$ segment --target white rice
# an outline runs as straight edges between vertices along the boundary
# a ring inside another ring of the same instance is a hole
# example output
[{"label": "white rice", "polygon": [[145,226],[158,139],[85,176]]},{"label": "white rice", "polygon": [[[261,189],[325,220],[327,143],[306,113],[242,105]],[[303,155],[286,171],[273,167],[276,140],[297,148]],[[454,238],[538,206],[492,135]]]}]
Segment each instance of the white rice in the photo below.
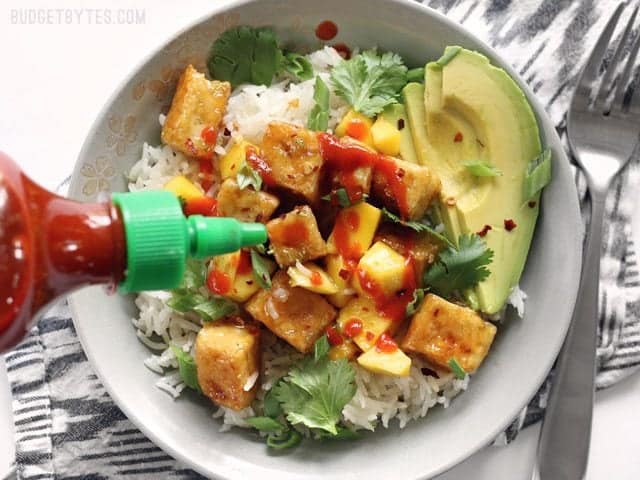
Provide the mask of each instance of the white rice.
[{"label": "white rice", "polygon": [[[413,356],[410,375],[406,377],[394,377],[375,374],[355,365],[357,390],[353,398],[343,409],[343,420],[354,429],[373,430],[378,424],[387,428],[395,418],[401,428],[411,421],[425,416],[432,407],[440,405],[446,408],[453,397],[468,387],[469,375],[459,381],[451,373],[439,372],[437,376],[421,372],[428,365],[421,359]],[[215,151],[223,155],[229,144],[241,138],[258,142],[270,121],[283,121],[304,126],[313,104],[314,79],[295,84],[283,79],[269,87],[246,85],[237,88],[231,95],[224,123],[231,133],[230,137],[219,135],[220,142]],[[155,385],[176,399],[186,387],[177,371],[178,363],[170,345],[175,345],[192,354],[196,335],[202,324],[198,318],[180,314],[165,305],[170,294],[163,291],[141,293],[135,301],[140,315],[132,320],[137,336],[150,350],[151,354],[144,362],[146,367],[161,375]],[[266,330],[262,337],[262,367],[245,386],[248,390],[258,380],[260,387],[255,404],[241,411],[221,407],[212,415],[222,420],[221,430],[225,431],[233,427],[248,427],[246,419],[261,411],[260,406],[266,392],[304,356]],[[141,160],[135,164],[129,174],[129,190],[136,191],[162,188],[167,181],[179,174],[198,181],[198,165],[167,146],[154,147],[144,144]],[[316,73],[330,86],[328,78],[330,69],[343,60],[333,48],[326,47],[308,56]],[[329,128],[333,128],[348,109],[348,105],[331,92]],[[516,286],[507,300],[523,317],[526,295]],[[159,119],[161,125],[165,118],[162,114]]]}]

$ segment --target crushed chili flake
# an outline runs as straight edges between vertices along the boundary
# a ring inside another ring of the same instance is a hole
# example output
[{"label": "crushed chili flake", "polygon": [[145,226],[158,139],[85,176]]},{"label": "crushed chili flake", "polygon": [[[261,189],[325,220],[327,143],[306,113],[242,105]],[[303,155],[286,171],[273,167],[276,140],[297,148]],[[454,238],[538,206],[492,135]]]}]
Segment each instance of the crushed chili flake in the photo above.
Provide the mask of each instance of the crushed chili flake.
[{"label": "crushed chili flake", "polygon": [[327,338],[330,345],[335,346],[339,345],[343,343],[343,339],[342,336],[335,326],[330,326],[326,331]]},{"label": "crushed chili flake", "polygon": [[528,202],[528,206],[531,208],[534,208],[537,204],[537,202],[533,200],[532,200]]},{"label": "crushed chili flake", "polygon": [[367,340],[368,341],[372,341],[375,337],[375,336],[371,331],[367,331],[365,335]]},{"label": "crushed chili flake", "polygon": [[486,236],[486,234],[493,228],[489,225],[484,225],[484,227],[479,231],[477,233],[478,236],[482,237]]},{"label": "crushed chili flake", "polygon": [[338,274],[342,279],[346,281],[347,279],[348,281],[351,276],[351,272],[347,269],[340,269]]},{"label": "crushed chili flake", "polygon": [[478,143],[480,147],[484,148],[485,145],[484,144],[481,140],[477,139],[476,140],[477,144]]},{"label": "crushed chili flake", "polygon": [[405,125],[405,122],[403,118],[401,118],[397,120],[397,129],[400,130],[404,129]]},{"label": "crushed chili flake", "polygon": [[516,228],[517,226],[515,222],[511,219],[505,219],[504,222],[504,226],[507,231],[510,231]]},{"label": "crushed chili flake", "polygon": [[433,313],[433,316],[436,317],[439,315],[440,309],[438,308],[436,308]]},{"label": "crushed chili flake", "polygon": [[461,142],[463,139],[463,134],[461,132],[457,132],[455,136],[454,137],[454,142],[457,143]]}]

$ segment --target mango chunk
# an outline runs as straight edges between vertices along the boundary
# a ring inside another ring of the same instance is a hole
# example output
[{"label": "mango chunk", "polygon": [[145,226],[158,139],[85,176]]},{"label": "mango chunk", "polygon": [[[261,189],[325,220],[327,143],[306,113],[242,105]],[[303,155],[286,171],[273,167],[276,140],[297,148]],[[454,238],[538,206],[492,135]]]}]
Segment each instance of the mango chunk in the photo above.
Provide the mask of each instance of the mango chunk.
[{"label": "mango chunk", "polygon": [[164,185],[164,189],[173,193],[178,197],[186,201],[188,201],[200,198],[204,196],[204,194],[200,188],[184,176],[176,176],[170,180]]},{"label": "mango chunk", "polygon": [[242,167],[246,159],[246,148],[249,147],[257,148],[256,146],[247,141],[241,140],[233,145],[218,161],[218,164],[221,176],[223,180],[231,177],[235,177],[237,173]]},{"label": "mango chunk", "polygon": [[349,136],[373,148],[373,138],[371,132],[371,128],[373,124],[372,120],[364,115],[352,109],[347,112],[335,129],[335,134],[339,137]]},{"label": "mango chunk", "polygon": [[353,341],[349,340],[345,340],[341,344],[333,346],[329,349],[328,355],[329,359],[335,361],[341,359],[351,360],[355,357],[359,350]]},{"label": "mango chunk", "polygon": [[376,231],[380,222],[381,216],[381,210],[365,202],[361,202],[340,211],[336,219],[334,228],[328,240],[327,246],[329,253],[340,253],[352,259],[359,259],[371,245]]},{"label": "mango chunk", "polygon": [[291,285],[295,287],[301,287],[313,292],[328,295],[338,293],[339,289],[328,274],[318,266],[310,262],[303,264],[297,261],[295,265],[288,268],[286,273],[289,275]]},{"label": "mango chunk", "polygon": [[[359,261],[356,274],[354,277],[354,287],[362,294],[366,296],[369,289],[367,286],[372,284],[386,296],[390,296],[403,288],[405,274],[405,270],[408,266],[404,257],[392,249],[384,243],[379,241],[375,243],[363,256]],[[361,279],[366,279],[365,285],[361,285]]]},{"label": "mango chunk", "polygon": [[403,352],[398,348],[391,352],[385,352],[381,351],[376,348],[372,348],[359,356],[357,359],[358,364],[364,368],[374,373],[395,376],[408,376],[410,371],[411,363],[411,359]]},{"label": "mango chunk", "polygon": [[327,255],[325,258],[326,271],[338,289],[337,293],[328,296],[328,300],[335,306],[339,308],[344,307],[351,298],[355,295],[355,291],[351,288],[350,281],[353,272],[351,270],[346,263],[343,257],[339,255]]},{"label": "mango chunk", "polygon": [[371,134],[374,148],[380,152],[389,155],[396,156],[400,153],[401,139],[401,133],[397,128],[382,117],[378,117],[371,127]]},{"label": "mango chunk", "polygon": [[[255,293],[262,288],[254,277],[249,252],[244,250],[238,250],[238,251],[213,257],[210,267],[210,271],[216,271],[216,278],[224,278],[230,287],[214,292],[237,302],[245,302]],[[276,269],[276,265],[271,259],[263,258],[269,272],[272,274]]]},{"label": "mango chunk", "polygon": [[[350,332],[356,333],[351,338],[356,345],[362,350],[366,352],[375,346],[376,342],[383,333],[395,329],[397,323],[390,318],[380,315],[377,311],[374,302],[367,298],[363,297],[357,297],[350,300],[339,312],[337,322],[340,329],[347,337]],[[354,329],[352,325],[360,323],[361,327]]]}]

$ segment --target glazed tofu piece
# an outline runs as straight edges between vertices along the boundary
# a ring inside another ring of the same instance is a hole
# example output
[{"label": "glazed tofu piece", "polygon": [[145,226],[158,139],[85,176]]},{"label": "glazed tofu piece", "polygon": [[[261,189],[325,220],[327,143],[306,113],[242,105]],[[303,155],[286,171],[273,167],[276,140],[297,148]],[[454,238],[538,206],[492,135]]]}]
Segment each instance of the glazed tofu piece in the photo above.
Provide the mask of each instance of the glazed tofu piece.
[{"label": "glazed tofu piece", "polygon": [[268,222],[267,226],[268,234],[277,263],[282,267],[293,265],[297,261],[304,262],[322,257],[327,254],[327,246],[321,235],[314,215],[310,207],[305,205],[297,207],[290,212]]},{"label": "glazed tofu piece", "polygon": [[178,151],[192,157],[210,159],[213,155],[218,130],[226,108],[231,89],[230,83],[206,79],[205,75],[197,71],[193,66],[189,65],[180,77],[170,110],[167,115],[162,131],[162,141]]},{"label": "glazed tofu piece", "polygon": [[411,257],[413,259],[417,277],[420,278],[424,272],[426,268],[434,262],[441,247],[438,241],[430,236],[428,233],[420,233],[407,228],[396,225],[384,224],[377,232],[374,239],[374,243],[380,241],[407,258]]},{"label": "glazed tofu piece", "polygon": [[302,127],[280,122],[272,122],[268,126],[264,135],[262,145],[262,152],[265,160],[271,169],[272,180],[277,185],[302,198],[309,203],[316,204],[319,200],[319,192],[321,169],[323,162],[317,137],[315,133]]},{"label": "glazed tofu piece", "polygon": [[426,359],[438,367],[449,369],[449,362],[453,357],[466,372],[471,373],[478,368],[486,356],[496,333],[496,327],[492,324],[483,320],[477,313],[470,309],[449,302],[433,294],[428,294],[412,320],[408,331],[401,345],[403,350],[424,355]]},{"label": "glazed tofu piece", "polygon": [[303,353],[311,351],[316,340],[324,333],[326,328],[333,322],[336,316],[336,311],[322,296],[299,287],[292,287],[289,282],[289,277],[286,272],[281,270],[273,277],[271,290],[262,290],[250,299],[245,308],[255,319],[263,324],[275,334]]},{"label": "glazed tofu piece", "polygon": [[260,330],[258,326],[244,321],[237,316],[232,319],[206,323],[197,335],[195,345],[195,358],[198,382],[204,394],[217,404],[236,410],[240,410],[249,406],[254,399],[258,388],[257,376],[260,369]]},{"label": "glazed tofu piece", "polygon": [[266,192],[261,191],[257,191],[249,187],[240,190],[237,181],[233,178],[227,178],[222,184],[217,196],[217,211],[220,216],[227,217],[233,217],[244,222],[267,222],[280,203],[277,197]]},{"label": "glazed tofu piece", "polygon": [[378,163],[374,171],[372,185],[372,195],[381,202],[389,209],[410,220],[419,220],[424,217],[433,200],[438,198],[441,188],[441,182],[437,175],[427,167],[408,162],[392,157],[385,157],[384,161]]}]

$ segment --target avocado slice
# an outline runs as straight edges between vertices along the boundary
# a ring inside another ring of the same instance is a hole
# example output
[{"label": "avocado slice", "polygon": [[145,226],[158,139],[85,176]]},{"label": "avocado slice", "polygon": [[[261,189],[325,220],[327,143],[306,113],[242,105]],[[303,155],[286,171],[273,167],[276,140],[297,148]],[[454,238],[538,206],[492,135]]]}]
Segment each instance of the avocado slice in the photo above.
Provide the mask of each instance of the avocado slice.
[{"label": "avocado slice", "polygon": [[414,147],[412,135],[404,105],[398,103],[387,106],[381,114],[382,118],[397,128],[400,132],[401,137],[400,146],[400,156],[402,160],[418,164],[419,162],[417,154]]},{"label": "avocado slice", "polygon": [[[438,215],[444,224],[447,236],[455,242],[462,233],[485,232],[484,239],[494,253],[490,276],[467,294],[470,303],[489,315],[500,311],[513,287],[518,283],[525,264],[539,210],[539,192],[532,198],[524,198],[523,186],[527,165],[542,152],[537,121],[524,93],[505,71],[492,65],[484,55],[458,47],[447,47],[443,56],[448,61],[427,63],[425,74],[424,96],[419,98],[421,84],[407,84],[403,93],[416,149],[421,163],[430,167],[438,174],[442,182],[441,202],[438,207]],[[474,177],[462,163],[471,160],[479,160],[497,167],[504,174],[494,177]]]}]

